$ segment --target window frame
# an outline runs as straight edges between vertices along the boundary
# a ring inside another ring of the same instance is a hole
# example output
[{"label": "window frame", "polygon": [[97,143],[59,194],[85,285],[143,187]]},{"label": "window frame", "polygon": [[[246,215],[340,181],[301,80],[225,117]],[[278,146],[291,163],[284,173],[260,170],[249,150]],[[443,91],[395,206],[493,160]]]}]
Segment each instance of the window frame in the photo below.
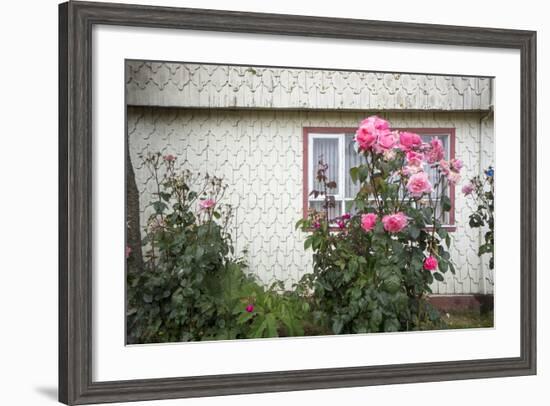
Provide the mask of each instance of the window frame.
[{"label": "window frame", "polygon": [[[340,151],[344,151],[344,142],[346,133],[356,133],[357,127],[303,127],[303,163],[302,167],[303,171],[303,219],[307,218],[309,203],[309,187],[313,180],[313,161],[309,161],[312,153],[313,143],[310,139],[325,137],[331,138],[340,139],[339,144]],[[397,127],[392,130],[415,132],[420,135],[427,136],[447,135],[449,138],[449,155],[448,159],[454,159],[456,148],[456,128],[448,127],[430,127],[424,128],[414,127]],[[449,185],[449,197],[451,201],[451,209],[449,213],[449,224],[444,224],[443,228],[450,232],[456,231],[455,214],[455,185]],[[338,196],[343,196],[339,200],[345,205],[345,191],[341,190],[344,177],[338,184]],[[340,159],[339,166],[339,177],[346,176],[344,159]],[[344,137],[340,137],[343,133]],[[426,228],[431,230],[431,227]]]}]

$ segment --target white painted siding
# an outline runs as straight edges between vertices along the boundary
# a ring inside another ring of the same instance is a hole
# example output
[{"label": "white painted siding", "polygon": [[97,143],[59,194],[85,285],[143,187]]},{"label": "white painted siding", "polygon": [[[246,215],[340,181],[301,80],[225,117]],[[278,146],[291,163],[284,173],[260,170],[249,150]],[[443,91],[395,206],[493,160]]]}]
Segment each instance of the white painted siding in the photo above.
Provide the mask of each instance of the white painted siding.
[{"label": "white painted siding", "polygon": [[[194,109],[150,107],[128,107],[128,126],[131,159],[134,166],[142,207],[149,201],[152,186],[144,169],[139,167],[137,153],[145,151],[171,153],[178,156],[178,165],[197,171],[206,172],[223,177],[228,184],[227,202],[237,208],[233,224],[233,234],[239,250],[247,248],[250,269],[267,283],[276,279],[285,280],[290,285],[311,269],[311,254],[303,250],[303,234],[294,230],[294,223],[302,216],[302,127],[354,127],[362,119],[374,111],[352,112],[261,110]],[[435,127],[456,128],[456,156],[464,160],[464,179],[478,174],[481,168],[493,161],[494,142],[492,118],[481,122],[484,112],[378,112],[396,127],[431,128]],[[456,217],[457,231],[453,234],[454,244],[450,254],[457,267],[457,275],[447,274],[446,280],[433,286],[435,294],[493,293],[492,275],[476,255],[481,233],[468,227],[468,217],[472,209],[471,202],[463,197],[457,187],[456,200]],[[142,213],[143,224],[146,213]]]},{"label": "white painted siding", "polygon": [[167,107],[294,109],[379,110],[402,110],[477,111],[489,109],[491,104],[491,79],[487,78],[391,73],[357,72],[314,69],[267,68],[224,65],[130,61],[126,65],[127,104],[146,106],[152,105]]}]

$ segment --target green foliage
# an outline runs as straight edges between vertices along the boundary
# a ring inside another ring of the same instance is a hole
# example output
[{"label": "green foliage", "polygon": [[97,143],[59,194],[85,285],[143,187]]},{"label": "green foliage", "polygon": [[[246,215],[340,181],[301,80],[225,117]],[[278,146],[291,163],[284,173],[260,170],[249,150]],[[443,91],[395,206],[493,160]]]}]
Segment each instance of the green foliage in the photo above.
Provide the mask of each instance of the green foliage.
[{"label": "green foliage", "polygon": [[[365,152],[367,163],[350,169],[350,177],[361,187],[354,201],[356,212],[352,215],[334,219],[328,218],[330,201],[327,187],[323,187],[323,182],[328,182],[328,167],[321,162],[317,179],[321,185],[321,190],[316,194],[327,198],[321,213],[311,209],[308,217],[297,222],[296,227],[309,233],[304,242],[304,248],[313,250],[314,273],[304,276],[300,283],[301,289],[311,291],[312,309],[318,313],[317,323],[335,334],[383,332],[414,330],[439,323],[439,313],[427,302],[426,297],[434,280],[443,281],[443,273],[448,271],[455,272],[447,250],[451,243],[450,236],[441,225],[442,220],[436,217],[435,205],[440,201],[442,213],[451,209],[451,201],[445,193],[447,189],[446,178],[440,175],[434,189],[439,191],[439,199],[430,199],[427,206],[425,200],[408,195],[403,178],[396,175],[405,163],[404,153],[398,151],[393,158],[386,159],[375,153]],[[408,226],[398,233],[388,233],[381,222],[382,216],[402,212],[408,217]],[[361,217],[368,213],[376,213],[378,221],[372,231],[365,231],[361,226]],[[440,268],[434,272],[423,269],[423,262],[427,255],[436,257]],[[338,224],[341,230],[337,232],[331,231],[332,224]]]},{"label": "green foliage", "polygon": [[469,186],[471,189],[471,194],[477,207],[475,211],[470,214],[469,219],[469,226],[472,228],[481,228],[485,227],[484,238],[478,249],[478,257],[489,253],[489,268],[494,269],[494,168],[491,166],[484,171],[484,177],[477,176],[471,179]]},{"label": "green foliage", "polygon": [[[435,206],[405,193],[405,182],[394,174],[403,166],[404,154],[399,151],[391,160],[373,156],[366,163],[350,170],[351,177],[361,186],[353,203],[355,214],[345,218],[329,219],[328,214],[334,207],[334,197],[330,193],[338,185],[328,177],[328,166],[320,162],[317,178],[323,189],[311,193],[323,197],[322,212],[312,211],[308,217],[297,222],[296,227],[308,232],[303,249],[313,251],[314,269],[288,292],[280,281],[265,287],[248,273],[247,264],[234,250],[228,228],[232,208],[221,204],[226,188],[221,179],[206,175],[202,177],[176,169],[175,157],[149,154],[142,157],[142,163],[149,171],[156,187],[152,201],[147,208],[149,215],[142,242],[143,268],[137,268],[138,261],[127,260],[127,343],[148,343],[330,334],[388,332],[419,329],[441,325],[438,312],[425,300],[433,280],[443,280],[443,273],[455,271],[448,252],[451,240],[436,214]],[[396,233],[388,233],[379,220],[373,230],[366,232],[361,225],[361,216],[373,212],[379,217],[401,211],[408,219],[407,227]],[[446,197],[444,179],[437,183],[441,213],[450,208],[450,200]],[[440,267],[434,272],[423,269],[427,254],[436,258]],[[335,224],[341,226],[341,232],[332,231]]]},{"label": "green foliage", "polygon": [[[253,277],[246,275],[246,264],[241,258],[235,257],[230,235],[226,229],[231,212],[230,207],[220,207],[225,188],[220,179],[207,176],[201,178],[194,176],[189,172],[175,170],[175,158],[169,159],[157,153],[142,156],[143,163],[149,169],[157,187],[142,245],[145,258],[144,269],[136,269],[133,261],[128,261],[127,284],[127,343],[145,343],[266,337],[303,334],[302,319],[307,309],[296,295],[291,293],[278,293],[282,290],[279,283],[266,288],[257,283]],[[197,209],[197,203],[209,199],[216,203],[211,207]],[[198,191],[193,191],[191,185],[202,184]]]}]

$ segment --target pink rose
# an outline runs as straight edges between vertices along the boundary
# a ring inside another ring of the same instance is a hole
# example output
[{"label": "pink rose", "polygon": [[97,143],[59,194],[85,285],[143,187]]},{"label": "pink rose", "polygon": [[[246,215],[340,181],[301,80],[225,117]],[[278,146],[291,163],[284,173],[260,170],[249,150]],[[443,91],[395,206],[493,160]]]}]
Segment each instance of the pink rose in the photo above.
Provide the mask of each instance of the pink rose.
[{"label": "pink rose", "polygon": [[351,217],[352,216],[348,213],[345,213],[340,217],[344,220],[349,220]]},{"label": "pink rose", "polygon": [[454,171],[450,171],[448,175],[448,180],[450,184],[456,184],[459,182],[460,182],[461,177],[459,173]]},{"label": "pink rose", "polygon": [[132,251],[131,247],[127,246],[126,245],[125,252],[126,259],[128,259]]},{"label": "pink rose", "polygon": [[412,166],[421,167],[423,166],[425,157],[422,153],[420,153],[413,151],[408,151],[406,155],[406,158],[408,165]]},{"label": "pink rose", "polygon": [[407,226],[408,220],[404,213],[398,212],[399,213],[384,216],[382,219],[382,222],[385,230],[391,233],[396,233],[401,231]]},{"label": "pink rose", "polygon": [[321,224],[317,221],[316,220],[313,224],[313,226],[315,229],[319,229],[321,226]]},{"label": "pink rose", "polygon": [[389,131],[389,123],[385,120],[381,119],[376,116],[370,116],[365,119],[361,122],[356,134],[355,140],[359,146],[359,150],[369,150],[374,144],[377,140],[380,133]]},{"label": "pink rose", "polygon": [[246,311],[246,312],[250,313],[254,311],[254,305],[252,304],[248,304],[245,309]]},{"label": "pink rose", "polygon": [[474,187],[470,182],[462,187],[462,193],[466,196],[471,194],[474,190]]},{"label": "pink rose", "polygon": [[363,120],[360,124],[362,126],[367,126],[373,129],[374,130],[388,130],[390,127],[389,122],[374,115],[375,116],[370,116]]},{"label": "pink rose", "polygon": [[463,166],[463,162],[459,159],[451,159],[450,164],[451,168],[455,171],[459,173]]},{"label": "pink rose", "polygon": [[401,149],[406,152],[411,150],[420,148],[422,144],[422,139],[418,134],[407,132],[401,132],[399,137],[400,145]]},{"label": "pink rose", "polygon": [[200,208],[206,210],[211,208],[215,205],[215,201],[214,200],[209,198],[210,199],[201,200],[199,203]]},{"label": "pink rose", "polygon": [[369,150],[375,142],[377,138],[375,134],[371,132],[366,128],[360,126],[356,133],[355,140],[359,146],[359,150]]},{"label": "pink rose", "polygon": [[337,222],[338,227],[341,229],[345,228],[345,222],[342,220],[341,220]]},{"label": "pink rose", "polygon": [[375,226],[377,221],[377,217],[376,214],[372,213],[367,213],[369,214],[363,214],[361,217],[361,228],[367,232],[373,230]]},{"label": "pink rose", "polygon": [[430,256],[424,259],[423,268],[426,270],[433,271],[437,269],[438,267],[438,262],[436,258],[432,256]]},{"label": "pink rose", "polygon": [[450,165],[448,161],[442,159],[442,160],[439,161],[439,167],[441,172],[446,176],[448,176],[450,171]]},{"label": "pink rose", "polygon": [[397,143],[397,135],[389,130],[385,130],[379,134],[377,143],[375,146],[375,152],[381,153],[390,149],[394,147]]},{"label": "pink rose", "polygon": [[170,154],[163,156],[163,158],[164,160],[170,162],[174,161],[177,158],[174,155]]},{"label": "pink rose", "polygon": [[442,142],[441,140],[435,137],[430,141],[429,148],[427,152],[427,157],[428,163],[432,164],[443,159],[445,155],[445,153]]},{"label": "pink rose", "polygon": [[407,188],[410,193],[413,197],[421,197],[424,193],[428,193],[432,191],[432,186],[428,178],[428,175],[424,172],[420,172],[412,175],[409,179],[407,184]]}]

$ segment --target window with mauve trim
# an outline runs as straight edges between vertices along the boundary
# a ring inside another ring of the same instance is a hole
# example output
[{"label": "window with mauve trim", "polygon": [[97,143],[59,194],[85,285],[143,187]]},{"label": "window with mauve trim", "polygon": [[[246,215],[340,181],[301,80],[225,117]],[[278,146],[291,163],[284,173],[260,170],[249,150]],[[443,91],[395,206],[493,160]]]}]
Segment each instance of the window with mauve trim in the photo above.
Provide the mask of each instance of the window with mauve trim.
[{"label": "window with mauve trim", "polygon": [[[311,195],[312,190],[319,190],[319,184],[316,180],[316,173],[320,160],[328,165],[327,176],[329,180],[336,182],[336,188],[328,190],[328,194],[334,196],[335,207],[329,209],[329,217],[333,219],[345,213],[355,213],[353,200],[359,189],[359,185],[354,184],[349,174],[350,169],[366,162],[365,156],[357,153],[356,144],[354,140],[356,130],[352,128],[326,128],[304,128],[304,142],[308,148],[304,148],[305,158],[304,179],[307,183],[307,188],[304,188],[304,217],[309,208],[322,210],[324,197]],[[424,142],[429,142],[434,136],[441,140],[445,149],[445,159],[454,158],[455,142],[454,129],[436,129],[432,128],[426,129],[411,129],[403,128],[399,130],[415,132],[421,136]],[[454,187],[451,187],[447,193],[452,203],[452,208],[450,212],[437,212],[436,215],[441,223],[450,228],[454,228]],[[436,169],[426,166],[426,170],[433,185],[436,180]],[[436,195],[435,190],[432,194],[433,199]],[[425,200],[426,204],[429,198]]]}]

